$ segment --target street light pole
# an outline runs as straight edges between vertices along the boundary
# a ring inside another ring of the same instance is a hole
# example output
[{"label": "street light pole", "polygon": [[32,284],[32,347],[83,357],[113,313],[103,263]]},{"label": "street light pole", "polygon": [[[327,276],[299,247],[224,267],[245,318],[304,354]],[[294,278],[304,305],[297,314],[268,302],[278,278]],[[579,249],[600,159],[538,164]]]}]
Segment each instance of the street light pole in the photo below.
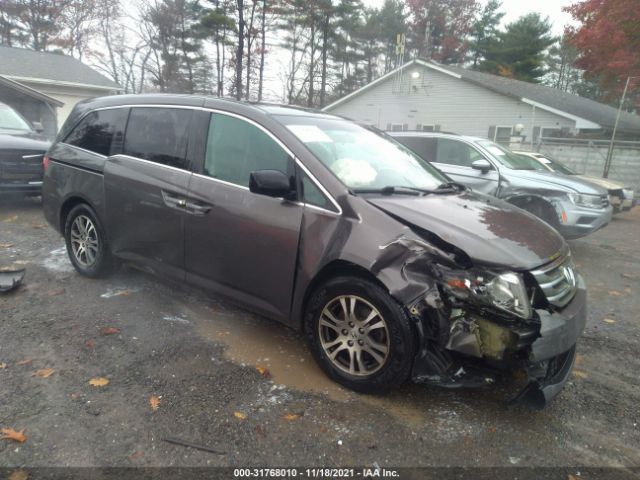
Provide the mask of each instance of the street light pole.
[{"label": "street light pole", "polygon": [[609,171],[612,161],[615,138],[617,131],[618,125],[627,91],[631,80],[631,76],[628,76],[626,82],[621,99],[615,122],[610,143],[604,167],[603,178],[608,178]]}]

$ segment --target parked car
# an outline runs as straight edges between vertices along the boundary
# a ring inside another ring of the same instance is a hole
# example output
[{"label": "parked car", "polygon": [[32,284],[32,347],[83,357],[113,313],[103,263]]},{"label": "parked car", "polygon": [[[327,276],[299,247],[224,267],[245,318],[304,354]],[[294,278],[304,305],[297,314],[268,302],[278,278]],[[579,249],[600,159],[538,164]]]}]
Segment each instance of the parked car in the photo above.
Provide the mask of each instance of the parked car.
[{"label": "parked car", "polygon": [[42,167],[43,157],[50,144],[32,125],[17,112],[6,104],[0,103],[0,193],[22,193],[40,195],[42,186],[43,166]]},{"label": "parked car", "polygon": [[113,96],[78,103],[47,155],[43,195],[45,218],[64,236],[70,260],[80,274],[96,278],[123,261],[134,262],[159,275],[200,286],[256,312],[304,331],[316,360],[331,379],[360,392],[384,391],[411,379],[451,387],[489,385],[498,370],[528,372],[521,398],[540,406],[560,392],[572,369],[578,337],[584,329],[586,314],[586,285],[575,269],[568,246],[557,232],[531,215],[507,203],[453,184],[450,179],[395,141],[336,116],[283,107],[190,96]]},{"label": "parked car", "polygon": [[578,174],[559,161],[552,158],[548,155],[536,152],[520,151],[516,151],[513,153],[526,156],[535,160],[542,169],[564,175],[569,175],[589,182],[605,189],[608,191],[610,202],[613,208],[614,214],[630,210],[636,203],[634,196],[634,191],[632,188],[620,183],[604,178]]},{"label": "parked car", "polygon": [[583,180],[571,177],[560,176],[539,170],[532,159],[516,155],[506,148],[486,139],[452,134],[413,132],[392,132],[392,136],[454,180],[476,191],[497,197],[532,213],[552,226],[568,239],[583,237],[607,225],[612,218],[612,210],[606,190]]}]

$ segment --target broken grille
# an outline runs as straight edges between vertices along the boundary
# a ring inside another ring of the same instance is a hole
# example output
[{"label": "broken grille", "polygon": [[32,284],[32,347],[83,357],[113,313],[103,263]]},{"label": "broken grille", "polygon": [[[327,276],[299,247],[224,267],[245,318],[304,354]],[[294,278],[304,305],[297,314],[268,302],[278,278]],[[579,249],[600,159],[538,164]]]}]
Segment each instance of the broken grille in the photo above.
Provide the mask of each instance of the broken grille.
[{"label": "broken grille", "polygon": [[531,272],[548,301],[551,304],[558,307],[563,307],[569,303],[573,297],[576,291],[576,278],[575,267],[570,256],[566,256],[547,265]]},{"label": "broken grille", "polygon": [[602,195],[600,196],[601,202],[601,208],[605,208],[609,206],[609,204],[610,204],[608,195]]}]

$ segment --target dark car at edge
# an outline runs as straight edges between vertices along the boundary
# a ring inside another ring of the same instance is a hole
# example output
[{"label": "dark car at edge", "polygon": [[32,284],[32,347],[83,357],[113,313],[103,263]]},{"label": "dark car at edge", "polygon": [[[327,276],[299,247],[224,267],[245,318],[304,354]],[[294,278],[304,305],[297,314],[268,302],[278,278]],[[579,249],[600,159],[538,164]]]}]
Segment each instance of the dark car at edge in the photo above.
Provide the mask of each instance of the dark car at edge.
[{"label": "dark car at edge", "polygon": [[47,155],[43,192],[44,216],[65,237],[68,254],[77,271],[89,277],[102,276],[122,262],[133,262],[158,275],[197,286],[303,332],[316,359],[328,376],[351,389],[364,392],[385,391],[410,380],[449,387],[490,385],[506,372],[525,372],[519,399],[540,407],[560,392],[573,367],[577,342],[586,320],[586,287],[575,269],[567,244],[555,230],[532,215],[498,199],[472,191],[457,184],[397,142],[341,118],[300,109],[195,96],[145,95],[108,97],[83,102],[74,109]]},{"label": "dark car at edge", "polygon": [[43,155],[51,144],[31,124],[13,109],[6,104],[0,103],[0,194],[17,193],[36,195],[41,194],[43,171]]}]

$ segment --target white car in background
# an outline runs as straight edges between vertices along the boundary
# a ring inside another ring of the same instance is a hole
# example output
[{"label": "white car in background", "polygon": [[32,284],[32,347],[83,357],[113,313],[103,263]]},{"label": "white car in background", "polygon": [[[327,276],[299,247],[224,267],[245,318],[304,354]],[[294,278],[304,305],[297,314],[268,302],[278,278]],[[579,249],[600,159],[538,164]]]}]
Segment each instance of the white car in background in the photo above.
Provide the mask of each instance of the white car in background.
[{"label": "white car in background", "polygon": [[514,151],[514,153],[532,158],[538,162],[546,170],[566,175],[572,175],[604,188],[608,190],[610,202],[614,209],[614,213],[618,213],[629,210],[636,205],[636,201],[634,197],[634,190],[618,182],[603,178],[578,174],[560,162],[546,155],[537,152],[519,151]]}]

